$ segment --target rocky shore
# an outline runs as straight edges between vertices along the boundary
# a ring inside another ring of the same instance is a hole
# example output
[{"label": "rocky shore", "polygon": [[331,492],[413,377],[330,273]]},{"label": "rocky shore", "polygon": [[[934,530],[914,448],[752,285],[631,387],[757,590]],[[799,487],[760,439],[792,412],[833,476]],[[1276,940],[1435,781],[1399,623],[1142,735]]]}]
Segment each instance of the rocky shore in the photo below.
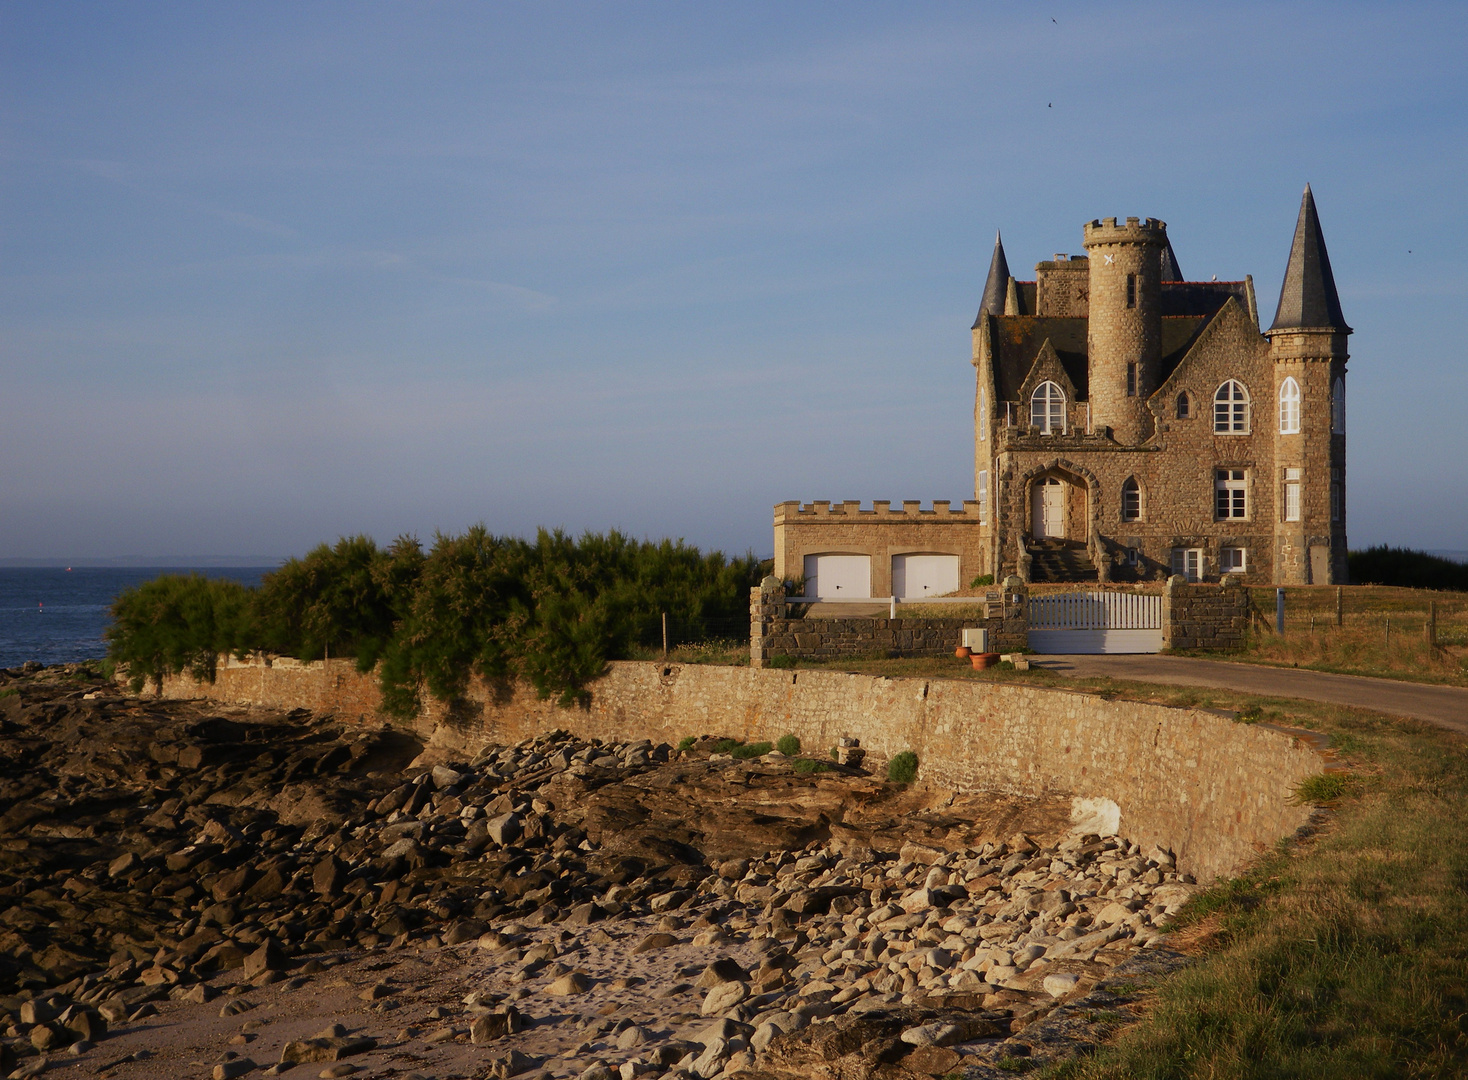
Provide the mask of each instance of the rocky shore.
[{"label": "rocky shore", "polygon": [[1196,889],[1163,850],[1141,851],[1116,838],[1071,833],[1068,800],[961,795],[891,784],[861,769],[857,752],[832,761],[816,747],[803,766],[777,753],[735,758],[713,733],[690,732],[686,746],[585,742],[555,731],[515,746],[487,746],[469,761],[429,761],[412,734],[339,725],[326,717],[124,697],[84,667],[0,674],[0,1076],[51,1071],[122,1078],[266,1075],[400,1077],[713,1078],[1004,1076],[1037,1061],[1085,1052],[1130,1017],[1134,978],[1178,965],[1159,927]]}]

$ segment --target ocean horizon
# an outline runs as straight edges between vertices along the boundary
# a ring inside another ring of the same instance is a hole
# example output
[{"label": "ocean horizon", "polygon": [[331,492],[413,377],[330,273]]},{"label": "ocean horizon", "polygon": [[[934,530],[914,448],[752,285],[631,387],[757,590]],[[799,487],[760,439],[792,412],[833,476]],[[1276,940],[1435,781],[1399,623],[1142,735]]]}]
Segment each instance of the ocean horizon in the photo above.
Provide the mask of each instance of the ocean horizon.
[{"label": "ocean horizon", "polygon": [[48,665],[98,659],[106,656],[105,630],[109,624],[111,603],[123,590],[165,573],[201,573],[206,576],[230,578],[247,585],[257,585],[263,575],[279,565],[234,566],[197,563],[191,565],[93,566],[52,562],[41,566],[0,566],[0,668],[14,668],[32,660]]}]

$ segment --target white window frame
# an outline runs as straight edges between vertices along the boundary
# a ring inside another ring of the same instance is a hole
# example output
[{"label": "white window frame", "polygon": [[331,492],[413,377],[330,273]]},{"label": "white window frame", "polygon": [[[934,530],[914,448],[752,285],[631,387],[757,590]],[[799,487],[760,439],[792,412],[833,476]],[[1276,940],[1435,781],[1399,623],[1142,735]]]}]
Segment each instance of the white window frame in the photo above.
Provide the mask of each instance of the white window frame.
[{"label": "white window frame", "polygon": [[1249,515],[1248,484],[1247,469],[1216,468],[1214,472],[1215,486],[1215,520],[1247,520]]},{"label": "white window frame", "polygon": [[1285,468],[1284,499],[1284,521],[1289,522],[1297,522],[1301,520],[1302,509],[1301,498],[1301,469],[1296,467]]},{"label": "white window frame", "polygon": [[1280,387],[1279,398],[1279,430],[1281,434],[1298,434],[1301,430],[1302,395],[1298,382],[1291,376],[1285,378]]},{"label": "white window frame", "polygon": [[1192,396],[1188,391],[1184,390],[1179,392],[1175,399],[1174,404],[1175,419],[1193,419],[1196,415],[1192,407]]},{"label": "white window frame", "polygon": [[1213,398],[1213,428],[1215,434],[1246,435],[1250,433],[1251,417],[1251,402],[1247,387],[1238,379],[1228,379],[1218,387]]},{"label": "white window frame", "polygon": [[1225,546],[1220,548],[1219,557],[1219,569],[1221,574],[1247,572],[1247,548],[1235,546]]},{"label": "white window frame", "polygon": [[1171,565],[1173,574],[1182,576],[1191,582],[1196,582],[1202,579],[1204,571],[1204,556],[1202,548],[1188,548],[1176,547],[1171,550]]},{"label": "white window frame", "polygon": [[1345,385],[1342,377],[1337,377],[1333,383],[1331,403],[1332,432],[1336,434],[1344,434],[1346,429],[1345,422]]},{"label": "white window frame", "polygon": [[[1129,522],[1142,520],[1142,498],[1140,484],[1134,477],[1129,477],[1122,483],[1121,494],[1120,516],[1122,521]],[[1135,495],[1135,503],[1134,512],[1129,514],[1128,495]]]},{"label": "white window frame", "polygon": [[1066,434],[1066,398],[1062,389],[1053,380],[1047,380],[1036,386],[1031,396],[1031,427],[1038,428],[1043,435]]},{"label": "white window frame", "polygon": [[977,496],[979,504],[979,518],[981,524],[987,524],[989,520],[989,470],[981,470],[978,474],[978,485]]}]

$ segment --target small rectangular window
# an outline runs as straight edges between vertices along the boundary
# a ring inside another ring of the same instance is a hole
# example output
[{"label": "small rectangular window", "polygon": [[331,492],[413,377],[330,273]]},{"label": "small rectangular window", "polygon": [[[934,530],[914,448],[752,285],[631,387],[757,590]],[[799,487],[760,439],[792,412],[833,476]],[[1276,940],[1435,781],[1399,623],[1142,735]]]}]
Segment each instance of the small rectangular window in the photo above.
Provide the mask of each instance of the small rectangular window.
[{"label": "small rectangular window", "polygon": [[1340,522],[1343,518],[1343,492],[1342,471],[1338,468],[1331,468],[1332,480],[1330,490],[1331,512],[1331,518],[1333,522]]},{"label": "small rectangular window", "polygon": [[1244,469],[1221,469],[1216,471],[1215,486],[1216,503],[1215,507],[1217,519],[1243,519],[1247,517],[1247,486]]},{"label": "small rectangular window", "polygon": [[1125,564],[1130,567],[1135,567],[1139,565],[1141,558],[1140,548],[1135,547],[1127,547],[1125,553]]},{"label": "small rectangular window", "polygon": [[1220,573],[1241,573],[1247,571],[1247,558],[1246,549],[1239,547],[1222,547],[1220,551]]},{"label": "small rectangular window", "polygon": [[987,523],[989,519],[988,502],[988,484],[989,474],[987,470],[978,472],[978,486],[977,497],[979,504],[980,523]]},{"label": "small rectangular window", "polygon": [[1137,366],[1135,362],[1129,362],[1127,366],[1127,396],[1136,396],[1137,390]]},{"label": "small rectangular window", "polygon": [[1299,482],[1288,482],[1285,486],[1285,520],[1289,522],[1297,522],[1301,520],[1300,488]]},{"label": "small rectangular window", "polygon": [[1172,553],[1172,574],[1184,576],[1188,581],[1195,582],[1201,579],[1203,561],[1201,548],[1173,548]]},{"label": "small rectangular window", "polygon": [[987,412],[986,391],[981,389],[979,393],[979,415],[978,419],[979,435],[980,441],[986,440],[987,436],[989,418]]},{"label": "small rectangular window", "polygon": [[1136,307],[1136,279],[1135,274],[1128,274],[1126,278],[1126,306],[1129,310]]}]

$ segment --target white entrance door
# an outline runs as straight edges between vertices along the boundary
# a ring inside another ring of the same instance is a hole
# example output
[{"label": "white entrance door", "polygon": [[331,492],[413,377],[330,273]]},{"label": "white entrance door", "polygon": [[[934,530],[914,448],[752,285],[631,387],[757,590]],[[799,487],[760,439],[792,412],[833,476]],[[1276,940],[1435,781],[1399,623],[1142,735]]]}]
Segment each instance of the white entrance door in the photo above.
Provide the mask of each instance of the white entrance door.
[{"label": "white entrance door", "polygon": [[1032,529],[1036,539],[1056,538],[1063,539],[1065,535],[1064,513],[1065,507],[1065,495],[1063,483],[1056,478],[1049,478],[1035,484],[1032,490]]},{"label": "white entrance door", "polygon": [[804,556],[805,594],[807,598],[867,598],[871,596],[870,556],[849,554],[814,554]]},{"label": "white entrance door", "polygon": [[959,556],[950,554],[912,553],[895,555],[892,560],[892,594],[899,599],[946,595],[957,591],[960,585]]}]

